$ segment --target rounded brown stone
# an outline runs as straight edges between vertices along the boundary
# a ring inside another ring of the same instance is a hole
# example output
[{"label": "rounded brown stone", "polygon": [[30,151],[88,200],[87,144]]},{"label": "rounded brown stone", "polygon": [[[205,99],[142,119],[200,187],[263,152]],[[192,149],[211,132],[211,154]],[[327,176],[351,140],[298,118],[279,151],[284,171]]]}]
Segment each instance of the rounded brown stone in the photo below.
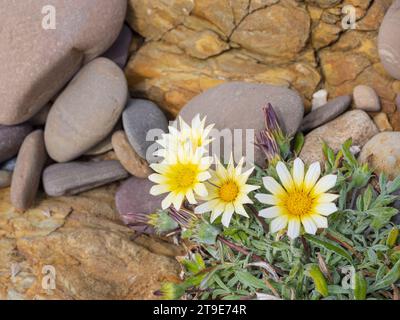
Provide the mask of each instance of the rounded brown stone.
[{"label": "rounded brown stone", "polygon": [[146,160],[142,159],[133,148],[129,142],[127,137],[124,131],[121,130],[114,133],[112,137],[112,145],[116,155],[119,160],[124,168],[130,173],[135,176],[141,178],[147,178],[152,172]]},{"label": "rounded brown stone", "polygon": [[18,155],[15,169],[13,174],[11,186],[11,201],[14,207],[20,210],[25,210],[30,208],[34,202],[39,186],[42,171],[47,159],[47,155],[44,143],[44,135],[42,130],[36,130],[26,137],[22,145]]}]

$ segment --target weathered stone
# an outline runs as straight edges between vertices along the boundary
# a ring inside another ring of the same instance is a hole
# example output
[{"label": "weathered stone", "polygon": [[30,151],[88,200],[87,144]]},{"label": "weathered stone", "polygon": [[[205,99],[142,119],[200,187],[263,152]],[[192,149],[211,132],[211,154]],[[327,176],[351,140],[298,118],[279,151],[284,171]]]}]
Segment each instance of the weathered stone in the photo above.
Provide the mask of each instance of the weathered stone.
[{"label": "weathered stone", "polygon": [[314,111],[319,108],[323,106],[327,103],[328,93],[325,89],[321,89],[313,94],[312,103],[312,110],[310,111]]},{"label": "weathered stone", "polygon": [[368,86],[364,85],[359,85],[354,88],[353,95],[354,102],[355,106],[357,109],[361,109],[365,111],[376,112],[380,110],[381,108],[379,98],[374,89]]},{"label": "weathered stone", "polygon": [[66,162],[75,159],[104,139],[112,130],[119,119],[127,99],[127,89],[126,80],[122,71],[115,63],[105,58],[98,58],[85,66],[75,77],[61,95],[57,99],[51,109],[46,122],[45,135],[46,147],[51,158],[59,162]]},{"label": "weathered stone", "polygon": [[[0,89],[1,103],[0,124],[10,125],[24,122],[33,116],[42,107],[66,84],[82,65],[104,52],[113,43],[121,29],[126,11],[126,0],[99,0],[89,1],[73,0],[69,1],[59,0],[45,0],[11,1],[1,0],[1,6],[0,19],[2,23],[2,29],[0,35]],[[52,13],[56,24],[56,29],[48,29]],[[57,10],[55,14],[50,6]]]},{"label": "weathered stone", "polygon": [[[302,119],[304,111],[303,105],[300,97],[295,91],[282,87],[259,84],[252,84],[240,82],[233,82],[224,84],[208,90],[191,100],[182,110],[180,114],[184,120],[190,122],[198,113],[202,117],[207,116],[207,123],[211,124],[215,124],[215,128],[219,130],[230,130],[231,138],[235,138],[233,130],[236,129],[241,130],[240,135],[242,139],[241,143],[232,143],[233,149],[238,148],[241,150],[233,151],[236,156],[246,155],[249,161],[256,161],[259,165],[263,165],[264,161],[264,157],[261,152],[254,147],[254,135],[265,128],[264,117],[262,109],[267,103],[271,103],[277,115],[282,127],[289,135],[293,135],[298,129]],[[220,138],[224,144],[230,143]],[[246,132],[246,130],[254,130],[251,132]],[[219,150],[223,156],[223,150]]]},{"label": "weathered stone", "polygon": [[373,118],[376,125],[381,132],[384,131],[393,131],[393,129],[389,121],[388,117],[386,113],[381,112],[374,116]]},{"label": "weathered stone", "polygon": [[45,169],[43,175],[43,183],[46,193],[51,196],[72,195],[79,193],[126,178],[128,174],[118,161],[110,160],[111,161],[89,162],[74,162],[58,164],[53,164]]},{"label": "weathered stone", "polygon": [[167,132],[168,126],[167,119],[161,110],[153,102],[140,99],[131,99],[123,113],[123,127],[126,133],[128,139],[133,148],[141,158],[146,159],[152,158],[146,154],[149,147],[155,142],[150,140],[149,140],[147,136],[150,130],[159,130],[161,132]]},{"label": "weathered stone", "polygon": [[360,162],[366,163],[379,174],[382,173],[386,173],[390,179],[393,179],[400,175],[400,132],[383,132],[378,134],[368,141],[363,148],[359,158]]},{"label": "weathered stone", "polygon": [[132,147],[124,131],[121,130],[114,133],[112,137],[112,145],[116,155],[121,164],[128,172],[134,176],[141,178],[146,178],[150,175],[152,171],[149,166],[146,160],[142,159],[136,152]]},{"label": "weathered stone", "polygon": [[0,162],[10,159],[16,155],[25,138],[32,130],[31,125],[23,124],[25,125],[11,126],[0,126]]},{"label": "weathered stone", "polygon": [[378,133],[378,129],[368,115],[368,114],[361,110],[352,110],[354,111],[349,111],[332,121],[310,132],[305,138],[305,143],[299,157],[309,164],[315,161],[319,161],[322,162],[324,158],[322,150],[323,142],[326,142],[334,151],[338,151],[343,143],[351,137],[354,145],[361,147],[371,138]]},{"label": "weathered stone", "polygon": [[49,103],[42,107],[39,112],[32,117],[28,122],[34,126],[44,126],[46,122],[48,114],[49,114],[52,104],[53,103]]},{"label": "weathered stone", "polygon": [[1,164],[0,169],[1,170],[9,171],[10,172],[14,171],[17,159],[17,157],[15,157]]},{"label": "weathered stone", "polygon": [[[15,210],[9,202],[9,189],[0,190],[0,300],[15,298],[30,300],[39,299],[78,299],[113,299],[155,299],[153,292],[159,289],[162,282],[178,280],[179,267],[173,256],[184,254],[181,248],[155,238],[137,234],[121,224],[114,203],[115,184],[105,188],[101,188],[85,193],[83,197],[67,197],[42,199],[35,208],[22,213]],[[56,269],[56,289],[42,289],[44,267],[50,265]]]},{"label": "weathered stone", "polygon": [[115,62],[120,68],[124,68],[127,62],[128,58],[130,45],[133,37],[131,29],[128,26],[124,25],[122,30],[117,39],[111,47],[105,52],[103,56]]},{"label": "weathered stone", "polygon": [[5,188],[10,186],[11,184],[12,172],[4,170],[0,170],[0,188]]},{"label": "weathered stone", "polygon": [[36,130],[27,136],[24,141],[18,154],[16,165],[13,174],[11,186],[11,201],[15,208],[21,210],[29,209],[34,203],[40,182],[43,168],[47,159],[47,155],[44,142],[43,130]]},{"label": "weathered stone", "polygon": [[309,131],[334,119],[344,112],[348,109],[350,105],[352,100],[351,96],[343,96],[333,99],[323,106],[305,116],[302,122],[300,129],[302,131]]}]

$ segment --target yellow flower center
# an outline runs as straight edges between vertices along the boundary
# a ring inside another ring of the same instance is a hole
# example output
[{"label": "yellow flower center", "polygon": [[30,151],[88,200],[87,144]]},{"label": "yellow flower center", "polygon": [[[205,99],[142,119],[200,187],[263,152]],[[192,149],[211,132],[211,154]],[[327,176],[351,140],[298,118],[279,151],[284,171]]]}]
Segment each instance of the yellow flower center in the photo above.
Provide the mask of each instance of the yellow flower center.
[{"label": "yellow flower center", "polygon": [[300,216],[306,215],[311,212],[313,204],[313,199],[307,194],[301,191],[295,191],[293,192],[288,194],[287,198],[285,200],[285,206],[289,213],[289,214],[302,217]]},{"label": "yellow flower center", "polygon": [[239,192],[239,189],[236,183],[231,181],[225,183],[220,187],[219,194],[220,198],[224,201],[226,202],[230,202],[234,201],[237,197]]},{"label": "yellow flower center", "polygon": [[178,169],[175,174],[176,183],[179,188],[187,188],[193,185],[196,177],[197,175],[196,171],[189,167],[183,166]]}]

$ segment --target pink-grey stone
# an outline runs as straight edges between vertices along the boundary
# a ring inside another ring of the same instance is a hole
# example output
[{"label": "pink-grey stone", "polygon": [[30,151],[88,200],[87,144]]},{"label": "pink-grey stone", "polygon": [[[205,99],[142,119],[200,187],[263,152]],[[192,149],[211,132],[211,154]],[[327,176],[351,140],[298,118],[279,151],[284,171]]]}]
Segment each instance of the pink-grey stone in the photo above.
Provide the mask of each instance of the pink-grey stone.
[{"label": "pink-grey stone", "polygon": [[43,168],[47,159],[47,154],[45,149],[43,131],[41,130],[36,130],[28,135],[25,139],[18,154],[16,165],[13,174],[11,186],[11,201],[14,207],[20,210],[24,210],[28,209],[33,205],[39,186]]},{"label": "pink-grey stone", "polygon": [[303,131],[309,131],[334,119],[344,112],[348,109],[352,101],[351,96],[340,96],[330,101],[323,106],[318,108],[314,111],[310,112],[309,114],[305,116],[302,122],[300,130]]},{"label": "pink-grey stone", "polygon": [[17,159],[17,157],[15,157],[1,164],[0,169],[1,170],[9,171],[10,172],[14,171]]},{"label": "pink-grey stone", "polygon": [[32,131],[32,127],[26,123],[22,125],[12,126],[0,126],[0,163],[9,159],[10,159],[16,155],[26,136]]},{"label": "pink-grey stone", "polygon": [[77,158],[95,146],[109,135],[118,121],[126,103],[128,92],[126,79],[121,69],[111,60],[104,58],[97,58],[81,69],[61,95],[57,98],[50,111],[47,120],[45,130],[45,137],[46,147],[51,158],[58,162],[66,162]]},{"label": "pink-grey stone", "polygon": [[[1,23],[0,42],[0,124],[9,125],[21,123],[29,119],[35,114],[66,84],[82,65],[100,55],[110,47],[117,37],[122,27],[126,12],[127,0],[93,0],[89,1],[75,0],[28,0],[18,1],[0,0],[0,19]],[[56,29],[46,29],[42,27],[49,21],[49,11],[41,11],[50,7],[55,9]]]},{"label": "pink-grey stone", "polygon": [[379,97],[373,88],[370,87],[365,85],[359,85],[354,88],[353,93],[354,105],[355,103],[355,108],[364,110],[368,112],[375,112],[380,111],[381,107]]},{"label": "pink-grey stone", "polygon": [[[253,148],[246,150],[246,129],[254,130],[255,134],[264,129],[264,121],[263,108],[266,104],[271,103],[277,115],[281,125],[288,135],[292,135],[297,131],[303,118],[304,110],[302,99],[296,91],[284,87],[261,84],[256,84],[241,82],[229,82],[207,90],[194,98],[185,105],[180,114],[185,120],[190,122],[198,113],[202,117],[207,116],[207,123],[214,123],[216,129],[220,130],[229,129],[233,137],[233,129],[238,129],[242,131],[242,141],[233,141],[233,153],[245,156],[250,161],[254,159],[257,164],[262,166],[265,163],[263,153],[257,149]],[[254,145],[254,133],[253,137],[249,137],[248,145]],[[225,142],[221,137],[221,145]],[[223,153],[222,148],[219,151]],[[235,157],[235,160],[240,160]]]},{"label": "pink-grey stone", "polygon": [[124,68],[127,62],[129,54],[129,50],[133,35],[131,29],[126,25],[124,25],[122,30],[117,39],[111,47],[105,52],[103,56],[110,59],[116,63],[119,67]]},{"label": "pink-grey stone", "polygon": [[43,173],[43,183],[45,191],[49,196],[53,196],[74,195],[119,180],[124,179],[129,176],[127,172],[118,161],[114,160],[107,160],[109,161],[89,162],[74,162],[54,164],[46,168]]},{"label": "pink-grey stone", "polygon": [[395,0],[391,6],[388,10],[384,18],[380,27],[378,38],[378,49],[381,61],[387,72],[396,79],[400,80],[400,0]]}]

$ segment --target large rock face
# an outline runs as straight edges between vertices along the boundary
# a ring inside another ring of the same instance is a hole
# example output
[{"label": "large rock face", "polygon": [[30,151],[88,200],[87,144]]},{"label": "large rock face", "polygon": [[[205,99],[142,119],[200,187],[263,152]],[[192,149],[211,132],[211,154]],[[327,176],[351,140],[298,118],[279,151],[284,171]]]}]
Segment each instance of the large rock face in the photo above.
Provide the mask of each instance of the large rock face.
[{"label": "large rock face", "polygon": [[[120,222],[114,206],[114,185],[87,193],[82,197],[70,197],[47,199],[41,199],[37,207],[22,214],[13,209],[9,201],[9,189],[0,190],[0,300],[9,299],[155,299],[153,292],[159,289],[162,281],[178,279],[179,265],[174,261],[174,256],[183,254],[180,249],[168,243],[145,236],[138,237]],[[51,281],[46,281],[51,275],[55,275],[55,288],[51,290]]]},{"label": "large rock face", "polygon": [[[234,1],[218,0],[172,0],[167,3],[157,0],[130,0],[128,7],[128,21],[135,30],[148,40],[130,60],[126,72],[132,94],[153,100],[174,117],[190,99],[209,88],[228,81],[246,81],[289,86],[300,91],[307,108],[311,105],[312,94],[323,86],[328,90],[330,98],[351,94],[354,87],[360,84],[367,84],[375,89],[382,101],[383,111],[389,114],[395,129],[400,129],[400,114],[396,111],[394,102],[396,93],[400,92],[400,84],[385,71],[380,61],[377,48],[377,35],[380,23],[393,0],[332,0],[328,1],[316,0],[297,1],[291,0]],[[350,4],[356,7],[357,26],[355,30],[344,30],[341,25],[343,7]]]},{"label": "large rock face", "polygon": [[[1,22],[0,43],[0,124],[17,124],[29,119],[57,93],[83,64],[91,60],[109,48],[118,35],[123,23],[127,4],[126,0],[95,0],[91,1],[71,0],[30,0],[18,1],[0,0],[0,18]],[[48,6],[52,6],[55,10],[55,29],[46,29],[42,27],[42,20],[47,24],[49,15]]]}]

